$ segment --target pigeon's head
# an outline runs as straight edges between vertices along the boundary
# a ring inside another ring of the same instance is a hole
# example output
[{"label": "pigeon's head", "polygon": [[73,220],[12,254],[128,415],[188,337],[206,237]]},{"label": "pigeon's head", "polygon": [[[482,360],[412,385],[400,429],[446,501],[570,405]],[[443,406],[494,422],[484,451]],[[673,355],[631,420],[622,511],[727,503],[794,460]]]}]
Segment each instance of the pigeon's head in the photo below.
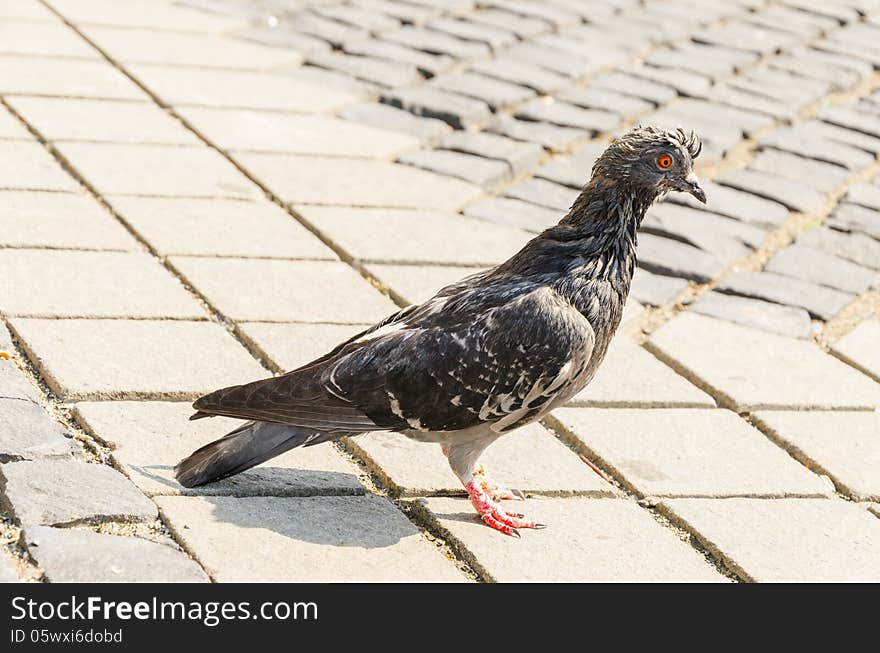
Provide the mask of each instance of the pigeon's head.
[{"label": "pigeon's head", "polygon": [[693,162],[701,152],[702,142],[693,132],[687,133],[682,129],[666,130],[651,126],[638,126],[615,139],[595,163],[593,169],[594,179],[598,176],[601,181],[624,186],[635,192],[646,195],[652,199],[671,191],[687,192],[701,202],[706,203],[706,196],[693,170]]}]

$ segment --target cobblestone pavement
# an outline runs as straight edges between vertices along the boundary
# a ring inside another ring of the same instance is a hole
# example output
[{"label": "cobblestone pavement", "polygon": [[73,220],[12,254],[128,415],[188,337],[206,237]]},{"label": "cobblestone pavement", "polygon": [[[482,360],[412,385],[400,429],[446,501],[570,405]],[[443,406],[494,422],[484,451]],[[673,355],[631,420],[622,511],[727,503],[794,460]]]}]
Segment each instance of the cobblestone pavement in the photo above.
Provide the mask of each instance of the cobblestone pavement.
[{"label": "cobblestone pavement", "polygon": [[[0,458],[4,492],[0,578],[55,581],[426,580],[682,580],[687,581],[880,580],[880,163],[880,0],[699,1],[243,0],[0,0],[0,351]],[[692,126],[706,139],[699,172],[707,180],[707,208],[678,195],[651,209],[640,238],[640,262],[625,322],[595,383],[549,419],[501,440],[484,460],[506,484],[529,491],[528,514],[550,526],[514,541],[480,525],[436,448],[382,433],[288,454],[225,482],[185,491],[170,476],[175,460],[230,429],[231,419],[188,422],[189,402],[200,393],[296,366],[400,305],[426,298],[441,285],[504,259],[566,211],[607,138],[637,122]]]}]

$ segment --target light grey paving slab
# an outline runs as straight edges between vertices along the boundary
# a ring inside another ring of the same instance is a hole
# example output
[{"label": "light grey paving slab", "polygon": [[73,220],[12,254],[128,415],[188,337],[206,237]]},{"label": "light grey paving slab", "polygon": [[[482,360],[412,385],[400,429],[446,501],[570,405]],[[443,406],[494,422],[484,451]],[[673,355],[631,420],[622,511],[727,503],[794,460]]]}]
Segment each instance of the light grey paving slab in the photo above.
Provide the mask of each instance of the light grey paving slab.
[{"label": "light grey paving slab", "polygon": [[869,378],[822,351],[813,343],[785,337],[696,314],[682,313],[653,333],[646,346],[684,375],[714,395],[722,405],[741,411],[768,408],[808,409],[812,408],[863,409],[880,407],[880,385]]},{"label": "light grey paving slab", "polygon": [[[0,397],[7,399],[27,400],[37,404],[39,395],[35,388],[11,358],[0,357]],[[10,356],[13,352],[14,348],[10,335],[4,326],[0,326],[0,349]]]},{"label": "light grey paving slab", "polygon": [[519,229],[450,213],[390,209],[333,207],[294,205],[294,209],[319,231],[355,258],[368,261],[420,263],[425,262],[468,265],[487,265],[502,262],[514,254],[531,238],[531,234]]},{"label": "light grey paving slab", "polygon": [[213,143],[228,151],[252,151],[374,158],[390,158],[419,146],[419,140],[405,134],[320,115],[306,115],[264,111],[194,108],[180,108],[180,115]]},{"label": "light grey paving slab", "polygon": [[30,554],[51,583],[134,583],[153,582],[164,583],[187,582],[208,582],[208,577],[198,564],[181,551],[168,545],[139,538],[95,533],[87,529],[35,526],[27,529],[23,538]]},{"label": "light grey paving slab", "polygon": [[0,92],[10,94],[119,99],[129,99],[148,101],[149,97],[135,84],[122,73],[107,62],[53,58],[0,56]]},{"label": "light grey paving slab", "polygon": [[198,197],[226,197],[256,199],[261,195],[258,188],[217,152],[207,147],[188,147],[157,145],[135,145],[100,143],[67,143],[57,145],[62,154],[99,193],[109,195],[169,196]]},{"label": "light grey paving slab", "polygon": [[0,193],[0,244],[16,247],[37,247],[133,251],[139,249],[137,241],[107,211],[91,198],[83,194],[48,192],[6,191]]},{"label": "light grey paving slab", "polygon": [[403,155],[397,160],[401,163],[447,176],[458,178],[478,185],[488,190],[499,189],[511,176],[511,171],[505,162],[459,152],[444,150],[421,150]]},{"label": "light grey paving slab", "polygon": [[0,107],[0,138],[5,139],[26,140],[28,141],[33,140],[33,137],[26,127],[4,107]]},{"label": "light grey paving slab", "polygon": [[798,338],[809,338],[812,333],[812,325],[809,313],[802,308],[777,304],[757,299],[729,295],[713,291],[703,295],[690,305],[689,309],[700,314],[781,335]]},{"label": "light grey paving slab", "polygon": [[69,400],[141,397],[189,399],[222,387],[269,376],[267,372],[218,323],[148,320],[51,320],[12,318],[9,323],[23,342],[26,351],[52,390],[61,397]]},{"label": "light grey paving slab", "polygon": [[880,185],[868,183],[857,183],[849,187],[845,198],[850,202],[869,208],[880,210]]},{"label": "light grey paving slab", "polygon": [[618,334],[612,341],[605,358],[590,384],[570,401],[572,405],[614,407],[638,406],[643,408],[669,406],[714,407],[715,403],[713,399],[646,351],[625,334]]},{"label": "light grey paving slab", "polygon": [[460,582],[465,578],[387,499],[370,495],[361,497],[256,497],[244,498],[222,497],[158,497],[161,512],[171,529],[216,581],[223,582]]},{"label": "light grey paving slab", "polygon": [[826,220],[826,224],[831,227],[849,232],[863,233],[880,241],[880,212],[851,203],[845,202],[837,207],[832,215]]},{"label": "light grey paving slab", "polygon": [[827,163],[818,161],[777,149],[763,149],[749,164],[750,169],[765,172],[782,176],[789,180],[805,182],[817,189],[827,193],[836,189],[847,180],[850,174],[845,168]]},{"label": "light grey paving slab", "polygon": [[751,415],[757,424],[810,469],[828,475],[840,489],[860,501],[880,499],[880,413],[863,411],[759,411]]},{"label": "light grey paving slab", "polygon": [[348,265],[340,262],[308,261],[289,261],[262,259],[183,257],[170,258],[172,265],[224,315],[238,321],[279,321],[302,322],[372,323],[387,316],[398,308],[388,298],[381,294]]},{"label": "light grey paving slab", "polygon": [[339,344],[367,329],[371,325],[363,324],[346,325],[328,324],[314,324],[245,322],[237,325],[237,332],[241,338],[285,371],[293,370],[327,353]]},{"label": "light grey paving slab", "polygon": [[508,187],[505,191],[506,196],[528,202],[560,212],[560,216],[565,214],[570,208],[579,194],[577,190],[543,179],[532,177]]},{"label": "light grey paving slab", "polygon": [[559,210],[551,209],[518,199],[503,197],[495,197],[475,201],[464,208],[464,215],[519,228],[535,233],[539,233],[550,226],[557,223],[562,216]]},{"label": "light grey paving slab", "polygon": [[442,120],[456,129],[468,129],[480,126],[489,122],[492,116],[489,106],[484,101],[455,94],[442,89],[426,85],[390,89],[382,95],[382,101],[393,106],[407,110],[416,115]]},{"label": "light grey paving slab", "polygon": [[880,270],[880,242],[867,235],[859,233],[847,233],[823,227],[803,230],[797,237],[797,244],[806,246],[820,251],[847,259],[866,267]]},{"label": "light grey paving slab", "polygon": [[860,294],[880,282],[880,277],[877,272],[866,268],[840,257],[803,246],[795,244],[787,247],[776,253],[765,266],[765,270],[801,279],[849,293]]},{"label": "light grey paving slab", "polygon": [[70,458],[78,448],[66,435],[61,425],[52,419],[40,405],[28,399],[15,399],[0,397],[0,415],[4,416],[0,429],[0,462],[24,460],[35,460],[49,458]]},{"label": "light grey paving slab", "polygon": [[429,83],[429,87],[436,87],[454,93],[486,102],[492,110],[496,111],[502,107],[522,102],[535,96],[535,92],[527,87],[510,83],[488,76],[468,71],[469,72],[453,72],[434,77]]},{"label": "light grey paving slab", "polygon": [[726,172],[717,179],[718,183],[780,203],[792,210],[808,213],[819,211],[827,201],[825,195],[814,189],[798,182],[792,181],[778,175],[747,169],[741,169]]},{"label": "light grey paving slab", "polygon": [[674,193],[669,195],[667,199],[670,203],[682,204],[700,210],[705,210],[752,224],[769,228],[776,228],[788,218],[789,212],[783,204],[746,192],[705,180],[700,183],[707,195],[708,205],[703,205],[689,195],[682,193]]},{"label": "light grey paving slab", "polygon": [[[204,319],[206,312],[175,278],[149,255],[141,253],[113,252],[85,252],[50,250],[0,249],[0,310],[7,315],[35,317],[88,317],[173,318]],[[63,282],[57,277],[60,270],[64,271]]]},{"label": "light grey paving slab", "polygon": [[855,299],[855,294],[845,292],[807,281],[769,271],[757,272],[740,269],[722,279],[716,288],[720,292],[765,300],[784,305],[802,307],[818,319],[830,320]]},{"label": "light grey paving slab", "polygon": [[860,506],[845,501],[829,499],[781,499],[775,500],[740,498],[724,499],[670,499],[662,502],[661,509],[675,520],[688,525],[707,549],[718,557],[742,579],[757,582],[869,582],[880,580],[880,521]]},{"label": "light grey paving slab", "polygon": [[[615,496],[615,488],[597,474],[572,451],[539,424],[532,424],[502,437],[490,446],[479,460],[485,467],[489,478],[505,487],[519,489],[525,493],[561,496],[574,495]],[[414,441],[398,433],[376,432],[352,438],[350,445],[385,482],[400,496],[425,496],[441,494],[465,494],[461,483],[453,473],[438,444]]]},{"label": "light grey paving slab", "polygon": [[279,206],[269,202],[253,202],[215,198],[203,198],[197,199],[114,196],[110,202],[115,209],[151,246],[164,255],[182,254],[204,256],[223,256],[339,260],[335,253]]},{"label": "light grey paving slab", "polygon": [[221,417],[192,421],[187,418],[194,412],[189,402],[120,401],[116,402],[82,402],[75,405],[75,414],[78,422],[101,441],[110,446],[113,459],[130,479],[147,495],[299,496],[330,494],[347,495],[364,494],[364,489],[357,479],[358,470],[330,445],[301,448],[284,454],[268,462],[227,479],[195,488],[184,488],[174,479],[173,470],[176,463],[200,447],[223,436],[242,423],[238,420]]},{"label": "light grey paving slab", "polygon": [[441,148],[472,154],[505,162],[513,174],[519,174],[533,169],[542,157],[544,153],[542,148],[537,144],[520,142],[506,137],[485,132],[473,132],[455,131],[443,138],[440,144]]},{"label": "light grey paving slab", "polygon": [[247,168],[287,202],[333,205],[366,206],[382,206],[406,208],[422,208],[428,205],[438,210],[456,210],[483,193],[477,186],[458,180],[400,164],[349,158],[242,153],[235,156]]},{"label": "light grey paving slab", "polygon": [[487,527],[474,512],[469,500],[437,497],[424,500],[424,509],[448,538],[459,543],[467,552],[467,559],[486,579],[501,582],[718,582],[725,581],[700,555],[631,501],[619,499],[558,498],[536,499],[516,504],[515,508],[547,526],[544,530],[520,529],[521,539],[512,546],[497,532]]},{"label": "light grey paving slab", "polygon": [[436,119],[416,116],[407,111],[396,108],[389,105],[375,102],[364,102],[359,104],[348,105],[341,110],[338,115],[344,119],[410,135],[423,141],[433,141],[452,131],[451,127],[442,121]]},{"label": "light grey paving slab", "polygon": [[473,274],[482,272],[485,268],[436,265],[424,266],[370,263],[366,265],[367,271],[406,303],[421,303],[431,298],[442,288]]},{"label": "light grey paving slab", "polygon": [[0,190],[11,189],[62,191],[74,192],[79,190],[79,186],[73,178],[67,174],[53,157],[42,145],[35,141],[13,140],[0,140]]},{"label": "light grey paving slab", "polygon": [[725,266],[724,261],[713,254],[682,242],[648,233],[639,236],[638,263],[640,267],[653,273],[688,279],[703,283],[708,282],[722,272]]},{"label": "light grey paving slab", "polygon": [[662,306],[672,301],[688,287],[688,282],[683,279],[654,274],[642,268],[637,268],[634,274],[631,288],[630,295],[640,302],[654,306]]},{"label": "light grey paving slab", "polygon": [[184,144],[200,144],[199,139],[191,132],[157,106],[141,102],[112,100],[37,97],[10,97],[9,102],[46,140],[59,141],[81,141],[123,143]]},{"label": "light grey paving slab", "polygon": [[564,408],[554,411],[555,418],[604,465],[630,489],[642,496],[704,496],[708,497],[741,496],[780,497],[791,496],[833,496],[834,485],[799,464],[736,414],[728,410],[664,409],[653,410]]},{"label": "light grey paving slab", "polygon": [[132,64],[126,68],[148,88],[166,103],[171,105],[244,109],[259,109],[309,113],[332,111],[357,98],[354,94],[326,86],[322,86],[278,73],[202,69],[179,67]]},{"label": "light grey paving slab", "polygon": [[210,13],[168,3],[156,3],[149,0],[130,0],[124,3],[109,2],[105,0],[51,0],[50,5],[63,15],[75,23],[150,28],[161,30],[174,30],[210,33],[239,26],[245,21],[215,13]]},{"label": "light grey paving slab", "polygon": [[109,26],[83,26],[82,31],[114,60],[125,64],[142,63],[229,69],[261,70],[284,64],[296,64],[302,60],[302,56],[290,50],[265,46],[241,40],[233,40],[223,35],[188,33],[150,28],[124,28]]},{"label": "light grey paving slab", "polygon": [[42,460],[11,462],[0,467],[0,474],[4,478],[6,498],[12,506],[18,523],[26,527],[30,525],[62,526],[85,522],[120,521],[149,521],[157,516],[156,506],[120,473],[106,465],[76,461]]},{"label": "light grey paving slab", "polygon": [[861,323],[854,329],[832,345],[832,351],[840,358],[856,367],[880,382],[880,320],[870,319]]}]

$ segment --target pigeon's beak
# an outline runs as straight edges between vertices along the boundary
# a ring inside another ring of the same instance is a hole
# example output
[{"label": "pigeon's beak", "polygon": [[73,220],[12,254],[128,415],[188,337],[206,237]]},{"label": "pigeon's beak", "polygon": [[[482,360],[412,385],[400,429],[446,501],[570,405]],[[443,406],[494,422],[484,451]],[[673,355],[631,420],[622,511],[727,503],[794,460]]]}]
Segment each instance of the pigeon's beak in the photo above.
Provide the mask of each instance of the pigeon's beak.
[{"label": "pigeon's beak", "polygon": [[699,184],[699,178],[691,171],[682,181],[679,190],[689,193],[700,202],[705,204],[707,201],[706,194]]}]

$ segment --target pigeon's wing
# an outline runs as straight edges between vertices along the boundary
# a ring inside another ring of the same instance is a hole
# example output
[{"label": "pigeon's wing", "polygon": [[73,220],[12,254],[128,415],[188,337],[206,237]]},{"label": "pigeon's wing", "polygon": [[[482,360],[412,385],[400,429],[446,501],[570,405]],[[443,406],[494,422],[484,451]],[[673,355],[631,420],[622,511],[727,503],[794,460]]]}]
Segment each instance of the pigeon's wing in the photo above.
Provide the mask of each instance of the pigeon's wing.
[{"label": "pigeon's wing", "polygon": [[454,294],[405,311],[343,344],[324,357],[288,374],[214,392],[198,400],[193,406],[204,413],[283,423],[329,432],[354,433],[375,430],[457,430],[488,422],[497,431],[509,430],[541,413],[585,371],[593,347],[593,334],[588,322],[551,290],[544,288],[530,292],[511,290],[508,301],[482,293],[479,297]]}]

